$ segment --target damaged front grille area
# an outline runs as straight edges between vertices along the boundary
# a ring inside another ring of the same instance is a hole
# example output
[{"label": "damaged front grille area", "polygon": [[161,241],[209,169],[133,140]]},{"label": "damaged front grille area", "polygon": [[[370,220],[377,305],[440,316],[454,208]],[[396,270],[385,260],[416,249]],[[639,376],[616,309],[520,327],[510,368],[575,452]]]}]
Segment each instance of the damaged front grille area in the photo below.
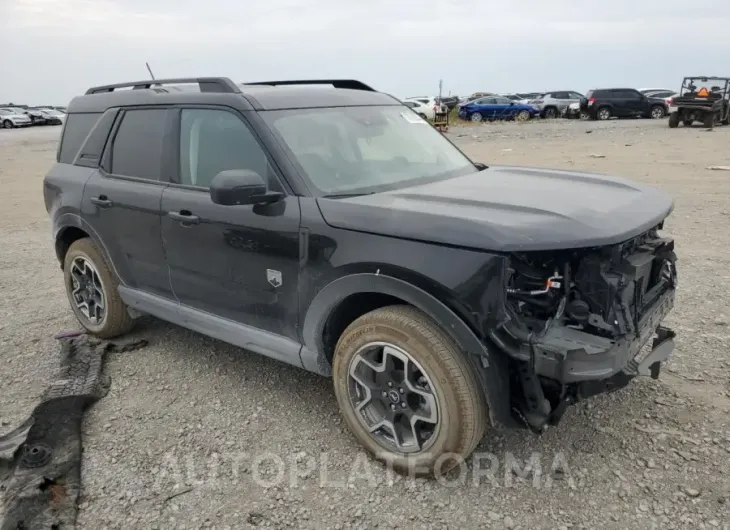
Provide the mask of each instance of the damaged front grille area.
[{"label": "damaged front grille area", "polygon": [[540,429],[560,415],[568,403],[596,393],[596,385],[607,384],[606,389],[619,387],[640,372],[647,372],[646,359],[639,360],[639,353],[653,336],[671,336],[668,343],[647,358],[655,364],[649,372],[658,374],[659,363],[671,352],[673,333],[659,325],[673,307],[677,277],[673,239],[659,236],[660,226],[624,243],[603,247],[511,254],[506,291],[505,312],[507,318],[489,334],[491,341],[510,356],[514,365],[513,398],[518,416],[533,428]]},{"label": "damaged front grille area", "polygon": [[673,239],[659,236],[657,228],[627,242],[611,246],[564,251],[527,253],[511,255],[505,312],[509,318],[493,334],[496,343],[517,359],[527,360],[532,354],[530,343],[534,343],[555,326],[583,332],[614,343],[630,335],[639,336],[641,320],[652,310],[660,297],[676,286],[677,278]]}]

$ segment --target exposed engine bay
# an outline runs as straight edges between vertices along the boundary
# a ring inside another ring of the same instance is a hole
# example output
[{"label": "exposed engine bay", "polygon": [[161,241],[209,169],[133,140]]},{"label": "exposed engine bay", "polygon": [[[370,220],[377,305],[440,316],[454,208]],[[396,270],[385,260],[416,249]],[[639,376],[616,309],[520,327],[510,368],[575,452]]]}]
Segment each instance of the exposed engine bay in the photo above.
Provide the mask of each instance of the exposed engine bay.
[{"label": "exposed engine bay", "polygon": [[[489,335],[494,343],[511,356],[515,375],[513,396],[518,414],[528,425],[539,430],[548,423],[557,421],[567,405],[580,399],[624,386],[635,375],[644,374],[658,377],[660,362],[667,359],[673,346],[674,332],[659,325],[673,306],[677,277],[673,239],[659,236],[660,226],[621,244],[602,247],[511,254],[509,265],[505,306],[506,320]],[[645,353],[644,346],[655,336],[651,350]]]}]

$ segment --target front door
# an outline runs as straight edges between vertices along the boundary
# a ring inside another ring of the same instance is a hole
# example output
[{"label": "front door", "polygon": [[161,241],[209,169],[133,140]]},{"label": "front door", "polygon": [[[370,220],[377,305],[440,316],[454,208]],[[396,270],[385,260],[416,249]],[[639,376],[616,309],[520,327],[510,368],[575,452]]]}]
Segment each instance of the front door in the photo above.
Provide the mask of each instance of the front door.
[{"label": "front door", "polygon": [[180,304],[298,341],[298,290],[300,210],[298,197],[290,195],[275,204],[225,206],[212,203],[209,193],[210,182],[221,170],[246,169],[257,171],[267,182],[270,190],[284,192],[280,178],[259,142],[242,115],[225,108],[178,108],[180,136],[179,153],[179,172],[162,194],[162,234],[173,291]]},{"label": "front door", "polygon": [[100,241],[123,285],[168,298],[172,297],[161,237],[161,219],[160,204],[163,190],[166,185],[161,178],[163,163],[163,146],[168,110],[161,108],[140,108],[123,111],[111,136],[99,170],[95,171],[85,185],[82,203],[82,217],[92,229],[96,238]]}]

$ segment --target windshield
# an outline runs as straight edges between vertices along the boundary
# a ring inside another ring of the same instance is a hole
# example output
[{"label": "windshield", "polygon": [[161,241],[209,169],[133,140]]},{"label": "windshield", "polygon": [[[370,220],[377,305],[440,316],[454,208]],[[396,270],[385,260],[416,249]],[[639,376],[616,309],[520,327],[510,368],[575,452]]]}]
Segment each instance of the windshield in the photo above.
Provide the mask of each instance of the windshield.
[{"label": "windshield", "polygon": [[268,111],[260,113],[270,127],[288,149],[309,182],[320,195],[348,195],[385,191],[463,175],[476,171],[475,166],[439,132],[411,110],[403,106],[369,106]]}]

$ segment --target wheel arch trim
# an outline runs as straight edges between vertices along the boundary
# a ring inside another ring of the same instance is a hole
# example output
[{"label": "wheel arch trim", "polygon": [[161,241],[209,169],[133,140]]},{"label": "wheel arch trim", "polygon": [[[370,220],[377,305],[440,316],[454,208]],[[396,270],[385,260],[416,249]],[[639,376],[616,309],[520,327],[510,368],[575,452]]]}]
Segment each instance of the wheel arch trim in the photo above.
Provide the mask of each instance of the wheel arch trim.
[{"label": "wheel arch trim", "polygon": [[309,370],[326,375],[331,373],[322,338],[325,324],[335,308],[350,295],[369,292],[394,296],[417,308],[441,326],[467,356],[479,378],[487,403],[492,423],[508,423],[510,419],[510,403],[508,387],[508,373],[503,355],[491,351],[456,313],[438,299],[426,291],[403,280],[390,276],[371,273],[359,273],[338,278],[327,285],[315,296],[305,314],[302,327],[302,365]]}]

